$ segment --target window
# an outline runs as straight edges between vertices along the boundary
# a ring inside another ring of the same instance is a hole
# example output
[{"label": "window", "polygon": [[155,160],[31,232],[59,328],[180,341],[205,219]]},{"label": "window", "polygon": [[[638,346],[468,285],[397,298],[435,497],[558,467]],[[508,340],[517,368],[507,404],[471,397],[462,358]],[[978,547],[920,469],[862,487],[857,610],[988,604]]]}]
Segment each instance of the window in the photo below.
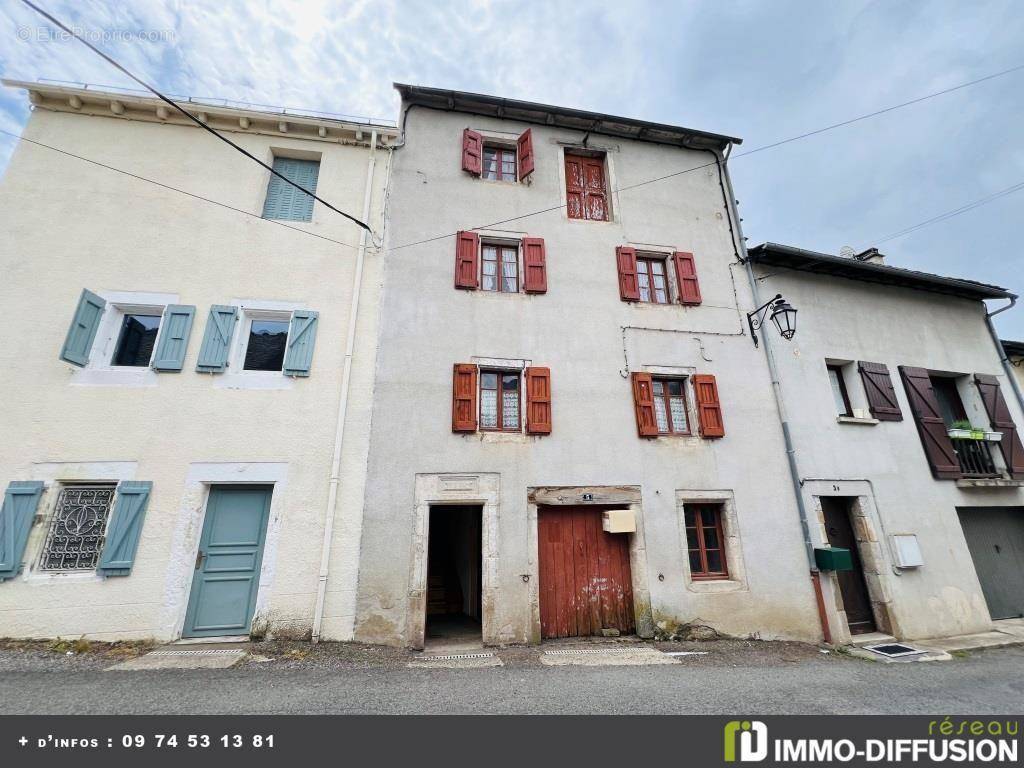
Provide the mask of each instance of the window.
[{"label": "window", "polygon": [[685,395],[685,379],[677,378],[653,378],[652,383],[657,428],[659,434],[689,434],[689,428]]},{"label": "window", "polygon": [[717,579],[728,578],[722,522],[722,506],[713,504],[703,504],[691,505],[687,504],[684,513],[691,577],[696,580]]},{"label": "window", "polygon": [[283,367],[290,324],[288,320],[262,319],[256,317],[249,320],[243,367],[245,371],[281,371]]},{"label": "window", "polygon": [[115,485],[68,485],[61,489],[41,556],[40,569],[50,571],[79,571],[95,569],[103,549],[107,522],[110,512],[115,490]]},{"label": "window", "polygon": [[955,422],[968,420],[967,415],[954,378],[945,376],[930,376],[931,383],[934,390],[940,413],[947,428]]},{"label": "window", "polygon": [[520,373],[516,371],[480,370],[480,426],[481,430],[504,431],[520,431]]},{"label": "window", "polygon": [[578,154],[565,152],[566,200],[569,218],[608,221],[608,206],[604,157]]},{"label": "window", "polygon": [[118,338],[111,361],[112,366],[146,367],[150,364],[161,321],[161,315],[125,313],[122,320]]},{"label": "window", "polygon": [[[262,215],[266,219],[305,221],[312,221],[314,198],[298,189],[277,176],[271,175],[269,182]],[[315,194],[317,185],[320,164],[318,160],[303,160],[291,158],[275,157],[273,161],[273,169],[290,181]]]},{"label": "window", "polygon": [[482,247],[482,275],[481,286],[483,290],[488,291],[515,293],[519,291],[518,247],[484,243]]},{"label": "window", "polygon": [[828,364],[827,368],[834,400],[837,416],[851,417],[853,413],[846,387],[843,369],[843,366],[836,364]]},{"label": "window", "polygon": [[640,301],[664,304],[669,303],[668,288],[666,274],[666,260],[657,257],[637,256],[637,271],[640,297]]},{"label": "window", "polygon": [[485,146],[483,152],[483,163],[482,178],[491,180],[512,181],[517,181],[517,154],[515,149],[501,147]]}]

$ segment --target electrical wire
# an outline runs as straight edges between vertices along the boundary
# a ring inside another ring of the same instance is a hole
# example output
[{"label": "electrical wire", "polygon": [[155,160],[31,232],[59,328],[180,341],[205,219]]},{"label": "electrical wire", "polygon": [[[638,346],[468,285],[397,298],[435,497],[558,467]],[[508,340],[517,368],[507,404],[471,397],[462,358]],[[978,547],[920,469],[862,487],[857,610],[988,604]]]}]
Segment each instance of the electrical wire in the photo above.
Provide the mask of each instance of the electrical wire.
[{"label": "electrical wire", "polygon": [[[903,102],[761,146],[733,154],[731,158],[745,157],[794,142],[884,114],[1022,70],[1024,70],[1024,63],[992,74],[937,91]],[[612,189],[612,194],[620,193],[714,166],[717,161],[713,161],[633,184]],[[467,229],[469,231],[481,230],[563,209],[567,203],[556,205]],[[392,251],[407,248],[456,236],[458,232],[452,232],[392,247]]]},{"label": "electrical wire", "polygon": [[20,0],[26,5],[79,41],[131,79],[138,83],[200,127],[210,133],[294,188],[308,195],[328,208],[356,224],[373,235],[371,228],[359,219],[337,208],[319,196],[289,179],[237,144],[190,113],[156,89],[132,73],[108,55],[50,14],[29,0]]},{"label": "electrical wire", "polygon": [[150,184],[191,197],[210,204],[252,217],[260,221],[278,225],[294,231],[352,249],[357,250],[358,246],[354,245],[299,228],[274,219],[266,219],[254,213],[190,192],[180,189],[146,177],[75,154],[71,152],[0,129],[0,133],[11,137],[19,141],[24,142],[50,150],[75,159],[113,171]]}]

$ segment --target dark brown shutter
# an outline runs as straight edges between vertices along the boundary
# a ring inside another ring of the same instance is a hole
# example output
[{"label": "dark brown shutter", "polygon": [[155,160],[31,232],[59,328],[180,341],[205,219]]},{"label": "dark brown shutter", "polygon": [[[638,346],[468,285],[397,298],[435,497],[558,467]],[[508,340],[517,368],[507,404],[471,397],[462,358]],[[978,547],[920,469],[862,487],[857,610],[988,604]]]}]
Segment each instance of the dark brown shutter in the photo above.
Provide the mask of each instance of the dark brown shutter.
[{"label": "dark brown shutter", "polygon": [[456,238],[455,275],[454,283],[456,288],[475,289],[479,287],[479,237],[477,233],[468,231],[459,231]]},{"label": "dark brown shutter", "polygon": [[640,295],[637,271],[636,248],[620,245],[616,250],[618,277],[621,299],[625,301],[639,301]]},{"label": "dark brown shutter", "polygon": [[473,364],[455,364],[453,375],[452,428],[453,432],[475,432],[477,428],[477,366]]},{"label": "dark brown shutter", "polygon": [[527,129],[524,133],[520,135],[517,141],[518,167],[520,182],[534,171],[534,156],[531,129]]},{"label": "dark brown shutter", "polygon": [[523,283],[524,291],[528,293],[546,293],[546,255],[544,238],[524,237],[522,241],[523,247],[524,279]]},{"label": "dark brown shutter", "polygon": [[550,369],[546,367],[526,367],[525,372],[527,403],[527,418],[526,431],[530,434],[550,434],[552,430],[552,410]]},{"label": "dark brown shutter", "polygon": [[885,364],[860,361],[858,367],[869,405],[870,411],[873,417],[881,421],[902,421],[903,417],[889,372]]},{"label": "dark brown shutter", "polygon": [[1001,390],[999,381],[995,376],[983,374],[975,374],[975,382],[992,426],[996,430],[1003,434],[999,444],[1007,468],[1014,479],[1024,479],[1024,447]]},{"label": "dark brown shutter", "polygon": [[478,176],[482,174],[482,135],[479,133],[466,128],[463,133],[462,154],[462,169],[467,172],[471,173]]},{"label": "dark brown shutter", "polygon": [[651,374],[644,372],[631,373],[634,405],[639,437],[658,437],[658,431],[654,404],[653,383]]},{"label": "dark brown shutter", "polygon": [[947,427],[942,417],[927,369],[900,366],[899,369],[908,398],[908,402],[933,474],[937,479],[956,479],[962,476],[958,458],[948,434]]},{"label": "dark brown shutter", "polygon": [[680,303],[687,305],[698,305],[702,302],[693,253],[683,252],[673,252],[673,259],[677,281]]},{"label": "dark brown shutter", "polygon": [[719,438],[725,435],[722,411],[715,376],[706,374],[697,374],[692,377],[692,384],[694,388],[697,405],[701,438]]}]

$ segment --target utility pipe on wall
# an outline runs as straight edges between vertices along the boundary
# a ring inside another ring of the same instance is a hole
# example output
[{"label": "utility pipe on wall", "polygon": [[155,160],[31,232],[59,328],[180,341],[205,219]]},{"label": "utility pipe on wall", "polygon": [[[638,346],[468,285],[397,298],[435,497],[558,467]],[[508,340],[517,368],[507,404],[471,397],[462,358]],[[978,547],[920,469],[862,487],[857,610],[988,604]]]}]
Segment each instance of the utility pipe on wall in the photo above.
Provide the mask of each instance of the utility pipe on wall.
[{"label": "utility pipe on wall", "polygon": [[1011,296],[1009,304],[1001,308],[990,313],[986,313],[986,323],[989,331],[1000,357],[1001,363],[1014,391],[1018,404],[1024,413],[1024,397],[1012,369],[1010,362],[991,318],[998,314],[1014,307],[1017,300],[1017,296]]},{"label": "utility pipe on wall", "polygon": [[[360,233],[355,269],[343,367],[341,388],[329,484],[329,491],[324,524],[324,533],[318,581],[312,637],[312,643],[318,643],[320,638],[329,572],[338,490],[340,482],[340,469],[344,440],[351,375],[352,360],[356,341],[356,332],[368,231],[363,229]],[[371,208],[377,145],[377,130],[372,130],[364,196],[362,220],[368,222]]]}]

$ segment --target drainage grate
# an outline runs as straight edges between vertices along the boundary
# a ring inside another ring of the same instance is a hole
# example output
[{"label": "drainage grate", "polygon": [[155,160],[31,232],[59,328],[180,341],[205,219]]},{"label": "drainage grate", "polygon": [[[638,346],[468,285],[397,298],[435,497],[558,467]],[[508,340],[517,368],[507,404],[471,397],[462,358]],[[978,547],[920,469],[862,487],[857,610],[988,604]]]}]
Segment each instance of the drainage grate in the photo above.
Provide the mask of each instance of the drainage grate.
[{"label": "drainage grate", "polygon": [[201,650],[185,650],[153,651],[148,654],[148,656],[184,656],[207,655],[232,655],[243,654],[244,651],[236,649],[203,649]]},{"label": "drainage grate", "polygon": [[437,656],[423,656],[416,660],[417,661],[454,660],[469,659],[494,658],[494,653],[471,653],[469,654],[439,655]]},{"label": "drainage grate", "polygon": [[865,649],[889,658],[923,654],[924,650],[917,649],[907,645],[896,643],[883,644],[864,646]]},{"label": "drainage grate", "polygon": [[579,649],[557,650],[551,650],[545,651],[545,655],[572,655],[591,654],[614,653],[624,653],[635,652],[638,650],[648,650],[642,647],[640,648],[618,648],[596,649]]}]

